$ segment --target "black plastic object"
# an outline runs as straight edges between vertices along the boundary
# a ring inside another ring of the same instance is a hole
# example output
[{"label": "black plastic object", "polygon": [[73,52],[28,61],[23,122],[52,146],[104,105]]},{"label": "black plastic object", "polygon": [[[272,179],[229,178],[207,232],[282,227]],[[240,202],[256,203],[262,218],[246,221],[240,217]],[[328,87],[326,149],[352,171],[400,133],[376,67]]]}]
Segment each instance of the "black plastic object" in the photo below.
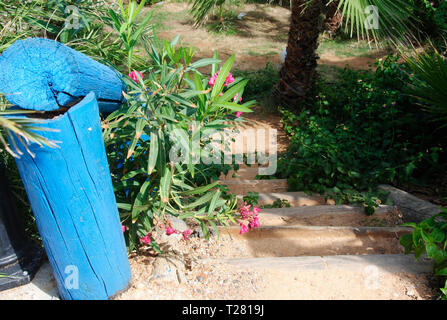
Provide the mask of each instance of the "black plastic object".
[{"label": "black plastic object", "polygon": [[42,248],[35,244],[24,236],[24,231],[18,215],[12,203],[7,181],[5,174],[5,168],[4,164],[0,159],[0,291],[9,289],[29,283],[33,278],[41,265],[42,259],[44,253]]}]

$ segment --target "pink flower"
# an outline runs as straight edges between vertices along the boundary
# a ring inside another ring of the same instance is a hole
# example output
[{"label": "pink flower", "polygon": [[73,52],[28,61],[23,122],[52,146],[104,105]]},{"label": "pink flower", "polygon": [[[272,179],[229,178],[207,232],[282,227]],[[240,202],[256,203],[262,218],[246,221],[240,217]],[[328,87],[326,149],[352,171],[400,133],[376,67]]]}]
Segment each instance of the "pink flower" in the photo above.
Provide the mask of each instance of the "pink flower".
[{"label": "pink flower", "polygon": [[137,72],[139,76],[140,74],[141,79],[145,79],[143,78],[143,74],[141,72],[137,71],[136,72],[135,70],[130,73],[129,72],[129,77],[137,83],[139,83],[138,77],[137,74]]},{"label": "pink flower", "polygon": [[261,212],[261,209],[257,207],[253,207],[253,213],[256,215]]},{"label": "pink flower", "polygon": [[245,220],[249,218],[251,214],[251,213],[250,209],[251,205],[246,205],[246,204],[240,208],[239,211],[242,219]]},{"label": "pink flower", "polygon": [[[229,84],[233,83],[235,79],[234,78],[230,72],[226,77],[224,85],[226,88]],[[214,86],[220,71],[220,70],[214,74],[209,80],[208,84],[212,87]]]},{"label": "pink flower", "polygon": [[[233,97],[233,101],[235,104],[238,98],[239,94],[239,93],[238,93]],[[241,102],[242,101],[242,97],[240,97],[238,102]]]},{"label": "pink flower", "polygon": [[238,118],[244,113],[239,111],[238,112],[237,111],[235,115],[236,117],[237,118]]},{"label": "pink flower", "polygon": [[125,226],[124,227],[121,223],[121,228],[123,233],[126,231]]},{"label": "pink flower", "polygon": [[248,232],[249,230],[247,226],[245,224],[241,223],[240,224],[240,234],[243,234]]},{"label": "pink flower", "polygon": [[140,239],[141,242],[147,245],[149,245],[151,242],[151,238],[152,234],[150,233],[147,234],[147,235],[141,238]]},{"label": "pink flower", "polygon": [[216,81],[217,77],[218,72],[217,74],[216,72],[216,75],[212,76],[209,80],[208,84],[212,87],[213,87]]},{"label": "pink flower", "polygon": [[176,233],[178,232],[174,229],[170,227],[167,227],[166,230],[166,234],[169,236],[175,233]]},{"label": "pink flower", "polygon": [[234,82],[235,79],[234,78],[231,73],[229,73],[225,81],[224,86],[226,87],[230,84]]},{"label": "pink flower", "polygon": [[258,217],[256,215],[251,222],[250,220],[250,228],[253,229],[259,227],[260,227],[260,222]]},{"label": "pink flower", "polygon": [[183,238],[184,240],[188,240],[190,235],[191,235],[192,231],[189,229],[188,229],[184,231],[183,234]]}]

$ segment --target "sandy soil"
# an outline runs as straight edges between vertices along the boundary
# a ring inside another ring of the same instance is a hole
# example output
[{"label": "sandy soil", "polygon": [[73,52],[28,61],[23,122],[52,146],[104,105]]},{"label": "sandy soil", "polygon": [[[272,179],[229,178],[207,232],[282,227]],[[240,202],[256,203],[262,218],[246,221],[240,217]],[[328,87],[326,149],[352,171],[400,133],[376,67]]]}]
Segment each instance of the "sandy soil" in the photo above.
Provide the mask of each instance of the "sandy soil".
[{"label": "sandy soil", "polygon": [[[155,7],[158,12],[164,12],[169,14],[169,23],[165,23],[167,31],[162,29],[158,34],[162,39],[173,39],[176,35],[181,35],[181,42],[198,48],[197,58],[211,57],[214,51],[218,50],[221,59],[226,59],[233,54],[237,54],[235,65],[238,69],[249,70],[264,68],[269,62],[276,66],[280,66],[280,58],[282,50],[286,48],[289,29],[290,10],[281,7],[256,4],[247,4],[242,7],[236,7],[234,11],[247,13],[242,19],[235,22],[235,26],[238,32],[232,35],[218,35],[208,32],[205,27],[195,28],[192,19],[188,13],[189,7],[187,3],[174,3],[166,2],[162,5]],[[320,54],[319,64],[343,68],[347,66],[353,69],[368,69],[373,67],[375,60],[386,55],[387,51],[371,49],[368,56],[349,57],[337,56],[333,51],[329,50]]]},{"label": "sandy soil", "polygon": [[[239,130],[252,128],[277,129],[277,153],[282,153],[286,151],[289,144],[289,137],[285,132],[282,125],[281,120],[281,116],[276,112],[266,112],[266,110],[259,106],[252,107],[253,113],[245,113],[243,116],[246,122],[238,125]],[[268,135],[266,132],[266,143],[268,147]]]},{"label": "sandy soil", "polygon": [[132,257],[130,261],[134,280],[128,290],[115,298],[119,300],[132,299],[192,299],[203,300],[222,299],[235,300],[258,299],[297,299],[310,300],[315,299],[334,300],[338,299],[393,300],[415,300],[432,299],[433,293],[430,284],[431,278],[427,275],[417,275],[405,273],[390,273],[381,271],[372,278],[365,277],[365,273],[335,269],[298,272],[273,268],[239,268],[214,260],[217,249],[221,253],[226,250],[223,243],[218,243],[212,239],[208,241],[196,238],[182,244],[183,252],[188,252],[187,263],[188,267],[182,281],[156,278],[152,277],[154,257],[143,255]]}]

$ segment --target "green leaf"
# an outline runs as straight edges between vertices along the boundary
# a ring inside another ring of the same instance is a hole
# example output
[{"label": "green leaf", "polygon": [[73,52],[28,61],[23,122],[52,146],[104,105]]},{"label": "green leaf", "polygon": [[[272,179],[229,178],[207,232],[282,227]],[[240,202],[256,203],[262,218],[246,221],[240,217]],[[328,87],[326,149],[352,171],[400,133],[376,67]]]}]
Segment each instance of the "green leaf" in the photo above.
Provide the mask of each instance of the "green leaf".
[{"label": "green leaf", "polygon": [[118,210],[119,209],[121,209],[127,211],[131,211],[132,207],[132,205],[127,203],[117,203]]},{"label": "green leaf", "polygon": [[140,191],[137,195],[136,200],[135,198],[134,204],[132,210],[132,219],[136,219],[140,213],[141,212],[141,208],[140,207],[144,205],[146,201],[150,185],[151,185],[151,181],[145,181],[142,186],[141,185]]},{"label": "green leaf", "polygon": [[163,172],[163,170],[166,165],[166,155],[165,144],[164,135],[162,131],[160,129],[158,132],[158,149],[159,153],[157,159],[157,171],[159,172]]},{"label": "green leaf", "polygon": [[208,240],[210,235],[209,230],[205,223],[203,222],[205,221],[199,220],[198,220],[202,229],[204,237],[204,238]]},{"label": "green leaf", "polygon": [[189,209],[198,207],[199,206],[209,201],[210,201],[214,194],[212,193],[208,193],[206,194],[197,200],[185,206],[185,208]]},{"label": "green leaf", "polygon": [[445,268],[444,268],[440,270],[438,270],[435,274],[438,276],[447,276],[447,267]]},{"label": "green leaf", "polygon": [[168,167],[164,167],[163,175],[160,181],[160,192],[161,200],[164,204],[165,203],[169,202],[169,197],[171,185],[172,172],[171,171]]},{"label": "green leaf", "polygon": [[211,215],[214,211],[216,207],[217,202],[219,199],[221,192],[218,188],[215,193],[210,203],[208,211],[208,215]]},{"label": "green leaf", "polygon": [[243,90],[247,84],[249,80],[243,80],[238,83],[230,88],[221,96],[216,100],[217,103],[229,101],[227,100],[232,99],[237,94],[239,94],[238,98],[240,97]]},{"label": "green leaf", "polygon": [[412,234],[404,234],[400,239],[400,243],[405,249],[405,254],[409,254],[411,252],[413,245],[413,241]]},{"label": "green leaf", "polygon": [[192,190],[189,190],[181,193],[184,195],[193,195],[202,194],[215,187],[219,182],[217,181],[213,183],[208,185],[196,188]]},{"label": "green leaf", "polygon": [[217,226],[213,221],[210,220],[208,221],[211,226],[214,230],[219,240],[220,236],[219,230]]},{"label": "green leaf", "polygon": [[206,58],[197,61],[191,64],[188,68],[189,69],[195,69],[203,67],[211,64],[215,64],[220,62],[222,61],[217,59],[211,58]]},{"label": "green leaf", "polygon": [[239,112],[244,112],[248,113],[253,112],[250,108],[231,102],[222,102],[218,103],[214,103],[213,102],[212,107],[220,107],[228,109],[236,112],[241,111]]},{"label": "green leaf", "polygon": [[173,40],[171,41],[170,45],[171,47],[175,47],[177,44],[180,38],[180,35],[176,35],[178,36],[175,36]]},{"label": "green leaf", "polygon": [[431,234],[431,238],[432,238],[434,242],[440,243],[443,242],[446,237],[446,234],[440,230],[435,228]]},{"label": "green leaf", "polygon": [[[213,63],[212,66],[212,75],[213,75],[217,72],[218,64],[219,63]],[[217,60],[218,60],[218,52],[217,50],[215,51],[214,52],[213,58]]]},{"label": "green leaf", "polygon": [[224,85],[226,79],[231,69],[234,62],[235,57],[234,53],[225,63],[221,69],[214,85],[212,90],[211,97],[213,99],[221,92]]},{"label": "green leaf", "polygon": [[159,151],[158,148],[158,135],[156,131],[152,131],[150,135],[150,141],[151,139],[150,146],[148,162],[148,174],[150,175],[153,171],[156,165]]},{"label": "green leaf", "polygon": [[152,17],[153,13],[152,11],[151,13],[144,18],[144,19],[139,25],[138,29],[132,34],[131,39],[134,42],[132,43],[136,43],[140,37]]},{"label": "green leaf", "polygon": [[129,159],[132,155],[133,154],[138,141],[142,134],[144,127],[146,124],[144,118],[140,118],[137,120],[136,127],[136,131],[135,136],[129,148],[127,156],[127,159]]},{"label": "green leaf", "polygon": [[121,180],[123,181],[134,178],[136,176],[140,174],[144,174],[147,172],[143,169],[137,169],[139,170],[134,170],[129,172],[122,177]]}]

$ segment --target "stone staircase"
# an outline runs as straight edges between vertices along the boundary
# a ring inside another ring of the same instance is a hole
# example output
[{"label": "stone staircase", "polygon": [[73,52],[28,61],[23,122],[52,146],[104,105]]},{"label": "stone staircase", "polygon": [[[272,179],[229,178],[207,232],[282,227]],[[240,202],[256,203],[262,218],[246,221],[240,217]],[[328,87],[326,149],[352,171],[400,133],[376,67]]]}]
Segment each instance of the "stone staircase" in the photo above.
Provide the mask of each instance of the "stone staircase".
[{"label": "stone staircase", "polygon": [[[288,192],[287,179],[257,180],[259,165],[243,166],[236,172],[232,171],[220,177],[219,183],[228,187],[229,191],[237,195],[240,199],[249,192],[259,192],[258,206],[271,205],[277,200],[286,200],[290,207],[284,208],[264,208],[260,214],[261,227],[244,234],[239,234],[239,225],[221,229],[221,237],[226,246],[235,248],[227,251],[232,253],[222,259],[231,266],[262,269],[268,279],[272,280],[271,290],[275,290],[280,282],[285,290],[289,292],[298,292],[299,284],[294,283],[292,278],[287,280],[288,274],[293,277],[304,272],[312,272],[314,278],[324,281],[326,273],[335,274],[341,272],[347,277],[344,286],[351,281],[356,281],[377,273],[379,278],[386,274],[420,274],[432,272],[432,264],[427,260],[416,261],[412,255],[404,255],[402,247],[399,242],[401,236],[412,231],[408,228],[399,226],[402,222],[402,216],[396,206],[380,206],[372,216],[367,216],[361,206],[338,205],[320,195],[309,196],[303,192]],[[336,287],[332,288],[333,292],[341,292],[348,289],[349,285],[345,289]],[[293,299],[293,296],[279,294],[278,298]],[[365,285],[368,290],[368,282],[359,286]],[[348,275],[353,272],[352,280]],[[300,298],[304,297],[297,293]]]}]

